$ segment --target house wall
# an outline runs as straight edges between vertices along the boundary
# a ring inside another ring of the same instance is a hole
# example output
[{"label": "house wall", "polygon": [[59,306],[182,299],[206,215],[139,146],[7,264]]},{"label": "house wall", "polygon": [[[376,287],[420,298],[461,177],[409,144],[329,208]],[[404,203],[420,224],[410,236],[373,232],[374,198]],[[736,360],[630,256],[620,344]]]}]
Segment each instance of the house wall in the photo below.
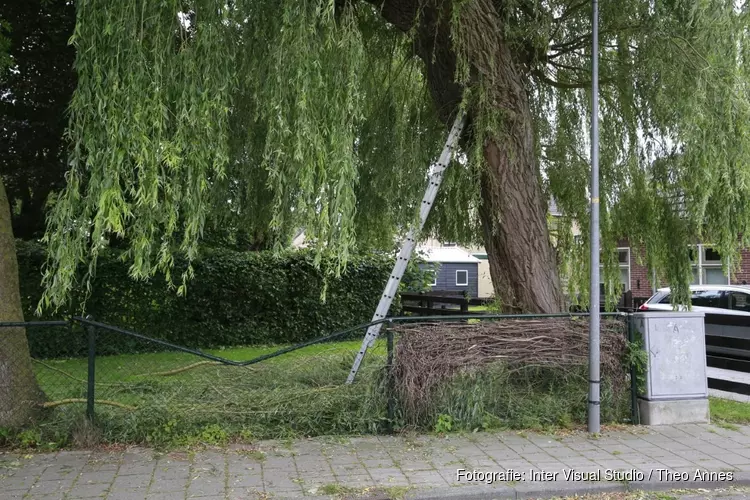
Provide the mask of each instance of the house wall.
[{"label": "house wall", "polygon": [[488,298],[494,296],[494,289],[491,277],[488,258],[485,249],[482,247],[474,246],[467,249],[474,257],[480,260],[478,264],[478,289],[476,297],[481,298]]},{"label": "house wall", "polygon": [[741,268],[739,272],[735,275],[731,277],[731,284],[746,285],[750,284],[750,249],[744,249],[741,253]]},{"label": "house wall", "polygon": [[[653,294],[653,290],[650,273],[645,263],[645,252],[643,248],[635,248],[631,247],[630,256],[630,265],[631,269],[630,276],[630,289],[634,298],[648,298]],[[643,265],[638,263],[639,259],[643,261]]]},{"label": "house wall", "polygon": [[477,298],[488,298],[494,296],[494,289],[490,273],[489,262],[487,258],[473,255],[481,260],[478,264],[478,285]]},{"label": "house wall", "polygon": [[[478,267],[477,263],[434,263],[440,266],[437,277],[437,284],[432,287],[432,291],[466,291],[472,297],[478,297]],[[468,270],[468,286],[460,286],[456,285],[456,270]]]}]

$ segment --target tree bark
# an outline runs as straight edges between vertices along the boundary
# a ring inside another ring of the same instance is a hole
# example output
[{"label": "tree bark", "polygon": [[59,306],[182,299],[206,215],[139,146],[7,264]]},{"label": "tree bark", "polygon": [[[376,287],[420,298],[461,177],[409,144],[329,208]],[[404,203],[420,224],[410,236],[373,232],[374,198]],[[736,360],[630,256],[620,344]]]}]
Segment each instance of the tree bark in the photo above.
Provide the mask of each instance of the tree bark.
[{"label": "tree bark", "polygon": [[[40,408],[39,404],[43,401],[44,397],[37,383],[33,369],[25,329],[21,328],[0,328],[0,427],[16,428],[32,422]],[[0,177],[0,321],[13,322],[23,321],[23,316],[19,288],[19,280],[15,244],[11,225],[10,208],[3,182]]]},{"label": "tree bark", "polygon": [[467,141],[482,140],[486,168],[482,176],[482,203],[480,210],[485,247],[488,257],[494,290],[506,311],[535,313],[551,313],[563,311],[564,302],[555,253],[550,240],[546,214],[547,203],[544,199],[534,146],[534,132],[526,82],[525,53],[514,53],[502,37],[503,27],[493,0],[471,0],[461,12],[461,33],[451,33],[453,0],[368,0],[378,6],[384,18],[401,30],[408,31],[418,22],[414,44],[416,52],[425,64],[428,84],[440,118],[447,124],[451,123],[461,101],[463,89],[455,80],[457,59],[452,42],[454,36],[459,36],[467,50],[473,79],[481,78],[485,86],[489,82],[489,102],[495,107],[502,120],[493,138],[470,136]]},{"label": "tree bark", "polygon": [[[510,312],[549,313],[562,312],[564,304],[555,251],[550,240],[547,218],[547,202],[544,198],[535,150],[534,127],[527,90],[528,86],[521,59],[526,56],[516,57],[500,35],[501,31],[499,20],[486,12],[494,9],[490,0],[477,0],[475,10],[469,15],[474,23],[466,27],[472,32],[460,34],[473,47],[485,47],[471,56],[484,80],[494,82],[489,91],[491,101],[497,105],[501,122],[494,136],[484,141],[483,150],[486,167],[482,175],[482,204],[480,214],[491,273],[496,295],[504,309]],[[491,39],[493,52],[481,43],[489,38],[484,34],[475,36],[478,31],[496,33]]]},{"label": "tree bark", "polygon": [[[555,253],[550,241],[542,192],[532,158],[522,157],[518,148],[513,148],[513,154],[506,144],[499,145],[491,140],[483,147],[487,168],[482,179],[482,205],[480,209],[484,240],[490,267],[490,272],[496,296],[505,312],[550,313],[561,312],[564,306]],[[524,139],[523,135],[512,139],[514,143]]]}]

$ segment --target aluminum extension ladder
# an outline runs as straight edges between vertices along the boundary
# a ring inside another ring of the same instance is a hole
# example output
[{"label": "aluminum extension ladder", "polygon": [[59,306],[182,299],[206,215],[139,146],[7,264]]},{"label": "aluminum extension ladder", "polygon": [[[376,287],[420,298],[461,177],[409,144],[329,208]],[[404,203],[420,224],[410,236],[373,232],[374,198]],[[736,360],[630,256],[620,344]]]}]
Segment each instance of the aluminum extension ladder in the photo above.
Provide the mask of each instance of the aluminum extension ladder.
[{"label": "aluminum extension ladder", "polygon": [[[442,152],[429,177],[429,183],[426,189],[420,208],[420,216],[418,224],[409,230],[403,244],[372,320],[374,322],[385,318],[395,296],[416,244],[416,239],[423,228],[440,186],[444,172],[450,163],[457,142],[461,135],[466,122],[466,115],[463,110],[459,110]],[[352,384],[368,348],[372,346],[377,338],[382,326],[382,322],[369,327],[348,377],[347,384]]]}]

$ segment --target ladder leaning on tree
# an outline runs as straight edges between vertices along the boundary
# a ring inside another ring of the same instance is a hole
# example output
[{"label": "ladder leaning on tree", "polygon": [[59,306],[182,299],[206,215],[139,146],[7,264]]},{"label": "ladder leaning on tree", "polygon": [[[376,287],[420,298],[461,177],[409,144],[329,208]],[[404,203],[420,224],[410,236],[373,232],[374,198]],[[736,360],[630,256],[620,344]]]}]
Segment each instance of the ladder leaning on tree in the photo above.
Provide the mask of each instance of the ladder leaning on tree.
[{"label": "ladder leaning on tree", "polygon": [[[416,239],[424,226],[426,220],[442,181],[443,174],[449,165],[453,155],[453,151],[461,135],[466,122],[466,115],[463,110],[459,110],[442,152],[437,162],[429,176],[429,181],[420,208],[420,215],[418,224],[409,230],[403,243],[391,274],[372,319],[373,322],[384,319],[398,290],[399,284],[404,274],[416,244]],[[347,380],[347,384],[352,384],[368,348],[372,346],[379,334],[382,322],[369,327],[367,331],[361,347],[358,352]]]}]

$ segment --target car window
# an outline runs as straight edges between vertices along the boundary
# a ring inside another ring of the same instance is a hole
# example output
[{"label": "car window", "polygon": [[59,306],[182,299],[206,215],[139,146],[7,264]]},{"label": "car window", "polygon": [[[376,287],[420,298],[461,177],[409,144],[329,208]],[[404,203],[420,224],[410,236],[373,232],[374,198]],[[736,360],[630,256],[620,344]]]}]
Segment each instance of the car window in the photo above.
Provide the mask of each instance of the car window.
[{"label": "car window", "polygon": [[750,312],[750,296],[746,293],[733,291],[730,296],[731,302],[731,309],[746,312]]},{"label": "car window", "polygon": [[658,299],[658,303],[663,304],[670,304],[671,302],[671,296],[668,292],[667,294],[664,294],[662,298],[659,301]]},{"label": "car window", "polygon": [[705,307],[722,308],[729,309],[729,301],[727,292],[714,290],[702,290],[698,291],[693,291],[691,301],[693,306]]}]

